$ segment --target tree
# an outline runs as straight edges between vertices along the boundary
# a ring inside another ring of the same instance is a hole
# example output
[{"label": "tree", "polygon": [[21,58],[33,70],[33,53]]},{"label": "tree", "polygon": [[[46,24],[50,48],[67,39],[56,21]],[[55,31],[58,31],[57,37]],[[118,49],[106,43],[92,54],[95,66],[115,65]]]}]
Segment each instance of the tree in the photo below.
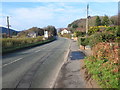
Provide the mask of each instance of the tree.
[{"label": "tree", "polygon": [[106,26],[104,25],[108,26],[110,23],[109,17],[105,15],[103,18],[102,25]]},{"label": "tree", "polygon": [[110,21],[111,25],[117,25],[118,23],[118,16],[117,15],[115,16],[110,17]]},{"label": "tree", "polygon": [[47,31],[48,31],[49,36],[56,36],[57,34],[57,29],[53,26],[48,26],[43,29]]},{"label": "tree", "polygon": [[77,24],[73,24],[72,27],[73,28],[77,28],[79,26]]},{"label": "tree", "polygon": [[85,34],[85,32],[75,31],[74,34],[76,37],[80,37],[78,36],[83,37]]},{"label": "tree", "polygon": [[96,26],[100,26],[101,24],[101,20],[99,16],[97,16],[96,19],[95,24]]},{"label": "tree", "polygon": [[16,36],[17,34],[17,32],[16,31],[12,31],[14,32],[11,34]]},{"label": "tree", "polygon": [[38,35],[42,36],[43,34],[44,36],[44,29],[38,28]]}]

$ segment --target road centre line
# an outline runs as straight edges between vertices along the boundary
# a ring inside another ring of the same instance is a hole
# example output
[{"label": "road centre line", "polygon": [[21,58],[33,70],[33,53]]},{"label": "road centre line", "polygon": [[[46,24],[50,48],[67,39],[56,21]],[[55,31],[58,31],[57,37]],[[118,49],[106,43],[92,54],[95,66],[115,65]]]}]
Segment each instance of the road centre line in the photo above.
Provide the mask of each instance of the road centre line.
[{"label": "road centre line", "polygon": [[7,66],[8,65],[16,62],[24,58],[19,58],[9,63],[3,65],[3,67]]}]

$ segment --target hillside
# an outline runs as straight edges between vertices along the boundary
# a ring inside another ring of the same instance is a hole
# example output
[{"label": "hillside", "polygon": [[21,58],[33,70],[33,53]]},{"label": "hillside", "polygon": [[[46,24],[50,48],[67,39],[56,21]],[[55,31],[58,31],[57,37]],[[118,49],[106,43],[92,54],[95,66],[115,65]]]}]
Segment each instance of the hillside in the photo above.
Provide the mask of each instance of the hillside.
[{"label": "hillside", "polygon": [[[86,24],[86,18],[81,18],[83,19],[79,19],[74,21],[68,25],[68,28],[73,32],[77,30],[80,31],[85,32]],[[110,25],[117,25],[118,16],[117,15],[109,17],[109,21]],[[89,26],[95,26],[95,21],[97,16],[93,16],[89,18]],[[104,16],[99,16],[102,22]]]},{"label": "hillside", "polygon": [[[0,27],[0,33],[4,34],[8,34],[8,29],[5,27]],[[16,35],[20,32],[12,29],[11,29],[10,30],[10,35]]]}]

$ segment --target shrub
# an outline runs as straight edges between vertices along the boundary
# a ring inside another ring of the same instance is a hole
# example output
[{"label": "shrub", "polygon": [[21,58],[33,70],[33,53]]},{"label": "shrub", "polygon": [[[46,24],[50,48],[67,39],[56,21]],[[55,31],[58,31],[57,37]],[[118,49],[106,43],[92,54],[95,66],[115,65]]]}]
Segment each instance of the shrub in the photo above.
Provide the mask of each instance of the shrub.
[{"label": "shrub", "polygon": [[92,47],[97,44],[97,43],[102,42],[102,35],[101,37],[100,33],[97,33],[89,37],[89,45]]},{"label": "shrub", "polygon": [[20,46],[27,44],[29,44],[37,42],[42,41],[42,36],[35,38],[3,38],[2,41],[2,48],[10,48]]},{"label": "shrub", "polygon": [[119,25],[116,31],[116,36],[119,37],[120,37],[120,27]]},{"label": "shrub", "polygon": [[91,27],[88,31],[88,35],[90,35],[94,34],[94,33],[99,31],[99,27]]},{"label": "shrub", "polygon": [[78,40],[79,45],[85,46],[89,45],[89,38],[87,37],[79,37]]},{"label": "shrub", "polygon": [[85,36],[85,32],[76,31],[75,30],[74,35],[77,37],[81,36],[81,37]]},{"label": "shrub", "polygon": [[101,42],[112,42],[116,40],[116,35],[114,33],[102,32],[101,33],[99,32],[97,33],[96,33],[90,36],[89,38],[90,42],[89,40],[89,45],[92,47],[98,43]]}]

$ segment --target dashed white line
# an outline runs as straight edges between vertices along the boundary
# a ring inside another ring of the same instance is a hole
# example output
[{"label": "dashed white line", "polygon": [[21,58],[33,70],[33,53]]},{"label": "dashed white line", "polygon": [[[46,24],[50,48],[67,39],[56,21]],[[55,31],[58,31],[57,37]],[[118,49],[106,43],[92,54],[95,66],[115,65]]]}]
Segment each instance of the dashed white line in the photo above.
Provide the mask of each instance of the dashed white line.
[{"label": "dashed white line", "polygon": [[19,58],[9,63],[3,65],[3,67],[7,66],[8,65],[16,62],[24,58]]},{"label": "dashed white line", "polygon": [[36,50],[38,51],[34,51],[37,52],[42,51],[40,50]]}]

